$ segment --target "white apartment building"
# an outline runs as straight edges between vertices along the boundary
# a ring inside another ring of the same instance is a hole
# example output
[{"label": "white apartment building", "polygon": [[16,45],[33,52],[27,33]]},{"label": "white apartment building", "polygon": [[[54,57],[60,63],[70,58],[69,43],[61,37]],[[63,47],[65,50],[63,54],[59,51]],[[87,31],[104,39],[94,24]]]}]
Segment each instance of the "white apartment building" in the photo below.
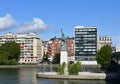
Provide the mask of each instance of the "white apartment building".
[{"label": "white apartment building", "polygon": [[14,42],[19,43],[21,51],[21,53],[19,57],[19,61],[17,62],[22,63],[36,63],[41,59],[43,58],[42,55],[43,57],[42,52],[42,42],[39,37],[35,34],[34,33],[24,34],[16,34],[8,33],[5,35],[0,35],[0,45],[4,44],[5,42],[12,41],[16,41]]},{"label": "white apartment building", "polygon": [[98,46],[98,50],[100,50],[103,46],[107,45],[112,46],[112,42],[111,37],[107,36],[101,36],[100,38],[99,36]]}]

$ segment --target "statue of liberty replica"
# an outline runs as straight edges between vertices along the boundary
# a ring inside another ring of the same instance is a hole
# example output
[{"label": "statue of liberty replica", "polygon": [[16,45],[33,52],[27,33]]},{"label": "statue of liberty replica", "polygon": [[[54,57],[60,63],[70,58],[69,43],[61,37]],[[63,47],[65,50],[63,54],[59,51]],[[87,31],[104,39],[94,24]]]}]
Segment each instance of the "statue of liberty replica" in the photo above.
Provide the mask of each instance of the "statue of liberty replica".
[{"label": "statue of liberty replica", "polygon": [[65,63],[66,65],[64,71],[65,75],[68,75],[68,54],[66,50],[66,39],[64,34],[61,28],[61,32],[62,36],[61,38],[62,44],[61,42],[62,45],[61,46],[62,48],[60,54],[60,64],[61,64]]},{"label": "statue of liberty replica", "polygon": [[61,38],[62,42],[62,51],[66,51],[66,39],[64,34],[61,28],[61,32],[62,36]]}]

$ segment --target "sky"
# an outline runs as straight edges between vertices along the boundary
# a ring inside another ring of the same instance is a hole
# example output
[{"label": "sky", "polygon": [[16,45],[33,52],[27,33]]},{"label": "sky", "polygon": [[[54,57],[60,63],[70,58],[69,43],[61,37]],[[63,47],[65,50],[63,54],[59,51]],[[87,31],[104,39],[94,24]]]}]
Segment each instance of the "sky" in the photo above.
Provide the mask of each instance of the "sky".
[{"label": "sky", "polygon": [[98,29],[98,36],[109,36],[112,38],[113,44],[113,45],[120,44],[120,0],[0,0],[0,33],[2,34],[6,34],[7,32],[18,33],[27,33],[34,32],[38,34],[42,40],[47,40],[56,36],[61,38],[61,34],[60,30],[62,29],[65,35],[65,36],[74,37],[74,30],[75,26],[96,26]]}]

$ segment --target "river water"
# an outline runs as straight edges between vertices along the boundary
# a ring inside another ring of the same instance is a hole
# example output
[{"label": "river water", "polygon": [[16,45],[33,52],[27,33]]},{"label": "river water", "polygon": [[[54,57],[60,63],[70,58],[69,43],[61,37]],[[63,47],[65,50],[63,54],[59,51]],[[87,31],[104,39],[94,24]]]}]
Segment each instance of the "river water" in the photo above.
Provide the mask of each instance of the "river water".
[{"label": "river water", "polygon": [[[102,80],[71,80],[55,79],[50,79],[36,78],[36,73],[43,71],[43,69],[41,68],[1,68],[0,71],[0,84],[120,84],[119,80],[112,80],[108,81]],[[46,70],[48,70],[47,68]]]}]

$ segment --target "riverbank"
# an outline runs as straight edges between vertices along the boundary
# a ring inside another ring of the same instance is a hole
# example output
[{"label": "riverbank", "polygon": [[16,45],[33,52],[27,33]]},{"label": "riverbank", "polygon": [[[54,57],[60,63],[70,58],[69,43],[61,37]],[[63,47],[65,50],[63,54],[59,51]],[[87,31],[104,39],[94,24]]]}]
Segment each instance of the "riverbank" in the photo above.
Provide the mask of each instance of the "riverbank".
[{"label": "riverbank", "polygon": [[[46,66],[44,67],[50,67],[50,65],[49,64],[45,65],[39,64],[37,65],[1,65],[0,68],[38,68]],[[57,67],[59,66],[55,64],[51,66],[54,67],[52,68]]]},{"label": "riverbank", "polygon": [[[50,64],[44,64],[46,65],[40,64],[21,64],[19,65],[0,65],[0,68],[28,68],[32,67],[30,68],[34,67],[33,68],[46,67],[50,67],[52,65]],[[88,68],[100,68],[100,65],[83,65],[81,66],[87,69]],[[58,64],[52,64],[53,69],[54,67],[58,67],[60,65]]]},{"label": "riverbank", "polygon": [[84,72],[79,72],[79,75],[60,75],[56,72],[47,72],[43,73],[37,73],[36,77],[37,75],[37,78],[42,78],[55,79],[69,79],[82,80],[112,80],[110,79],[115,80],[119,80],[120,79],[120,75],[119,75],[115,73],[107,73],[109,74],[103,73],[98,73]]}]

